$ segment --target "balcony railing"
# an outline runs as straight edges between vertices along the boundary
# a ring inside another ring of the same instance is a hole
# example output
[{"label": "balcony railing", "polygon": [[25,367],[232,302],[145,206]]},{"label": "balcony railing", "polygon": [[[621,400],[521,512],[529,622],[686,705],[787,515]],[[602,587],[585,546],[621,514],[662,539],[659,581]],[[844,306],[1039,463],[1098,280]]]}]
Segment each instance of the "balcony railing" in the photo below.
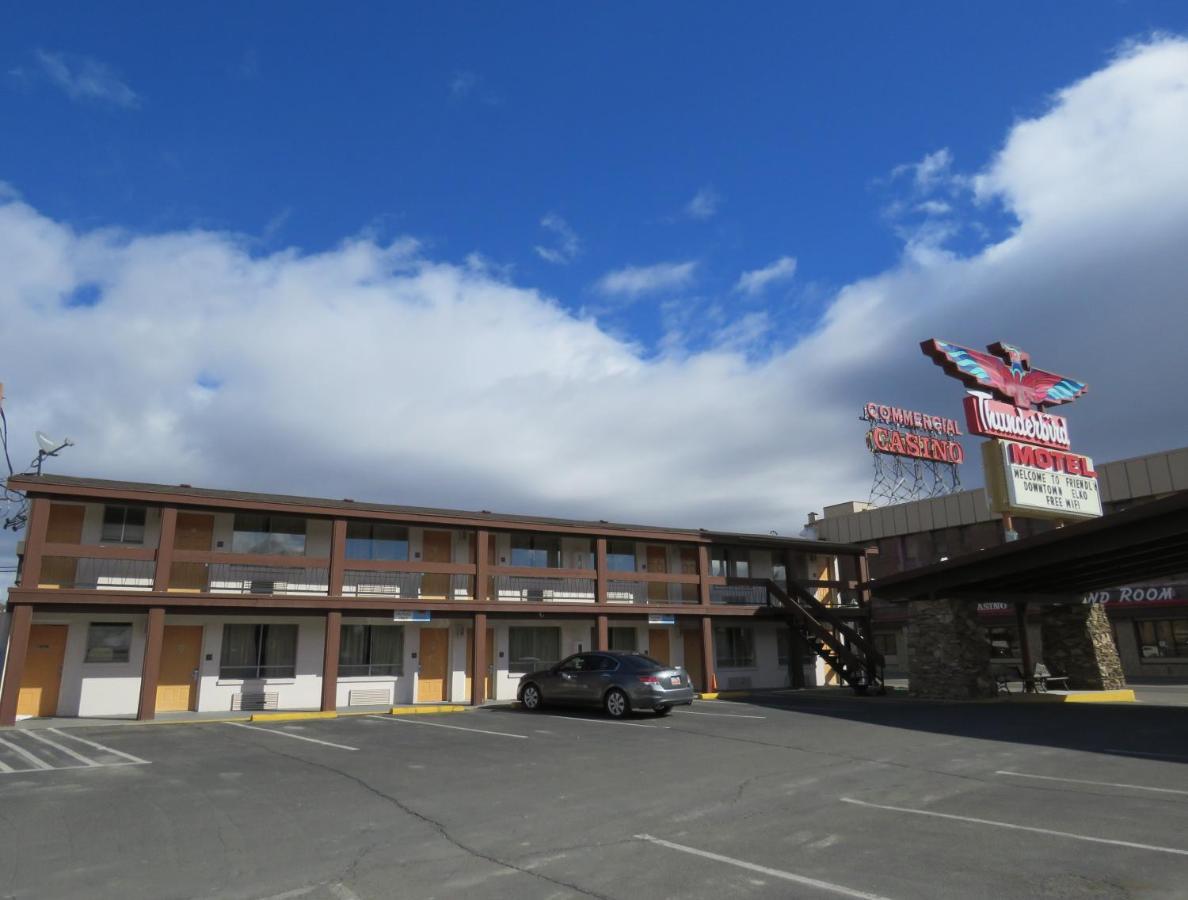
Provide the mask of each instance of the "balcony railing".
[{"label": "balcony railing", "polygon": [[175,562],[171,568],[169,590],[175,592],[259,595],[327,595],[328,573],[327,568],[282,567],[209,563]]},{"label": "balcony railing", "polygon": [[608,583],[607,602],[613,604],[655,605],[668,605],[695,604],[699,602],[698,585],[688,583],[672,583],[664,581],[644,581],[612,580]]},{"label": "balcony railing", "polygon": [[126,591],[151,591],[153,586],[155,563],[150,560],[136,560],[76,557],[43,556],[38,584],[42,588],[105,590]]},{"label": "balcony railing", "polygon": [[591,578],[547,577],[496,575],[491,577],[491,598],[498,601],[524,602],[593,603],[596,598],[596,580]]},{"label": "balcony railing", "polygon": [[732,605],[769,605],[768,590],[764,584],[730,584],[712,586],[710,592],[711,604]]},{"label": "balcony railing", "polygon": [[466,601],[474,599],[474,576],[463,574],[442,574],[411,572],[399,572],[349,569],[344,572],[343,596],[372,597],[385,597],[395,599],[437,601]]}]

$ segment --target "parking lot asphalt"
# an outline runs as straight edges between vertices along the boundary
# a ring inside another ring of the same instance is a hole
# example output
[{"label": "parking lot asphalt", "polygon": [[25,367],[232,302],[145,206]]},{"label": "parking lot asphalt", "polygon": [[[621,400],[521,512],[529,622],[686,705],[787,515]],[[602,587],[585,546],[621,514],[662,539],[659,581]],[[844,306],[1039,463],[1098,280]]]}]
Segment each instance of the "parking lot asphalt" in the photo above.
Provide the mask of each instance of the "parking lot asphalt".
[{"label": "parking lot asphalt", "polygon": [[746,702],[699,702],[664,719],[641,716],[622,723],[577,711],[488,708],[444,716],[371,716],[282,724],[89,727],[42,733],[57,749],[19,730],[0,733],[24,754],[0,744],[0,897],[9,898],[404,898],[565,898],[880,897],[884,898],[1185,897],[1188,883],[1188,707],[1142,705],[979,705],[854,698],[839,692],[835,698],[782,693]]}]

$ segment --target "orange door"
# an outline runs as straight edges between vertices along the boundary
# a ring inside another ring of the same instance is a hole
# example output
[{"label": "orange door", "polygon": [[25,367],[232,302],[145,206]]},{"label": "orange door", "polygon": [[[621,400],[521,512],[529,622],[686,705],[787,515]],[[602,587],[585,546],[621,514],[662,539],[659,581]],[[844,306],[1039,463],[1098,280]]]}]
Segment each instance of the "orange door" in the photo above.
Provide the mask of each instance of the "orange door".
[{"label": "orange door", "polygon": [[[654,574],[668,572],[666,547],[650,545],[646,547],[647,572]],[[648,582],[648,603],[666,603],[668,598],[668,585],[664,582]]]},{"label": "orange door", "polygon": [[[688,547],[681,547],[680,552],[680,573],[686,575],[696,575],[698,571],[698,552],[696,548]],[[700,601],[698,584],[681,584],[681,598],[683,603],[696,603]]]},{"label": "orange door", "polygon": [[31,625],[26,660],[18,695],[17,716],[52,716],[57,713],[58,701],[67,632],[67,625]]},{"label": "orange door", "polygon": [[667,665],[671,665],[670,658],[669,633],[667,629],[649,629],[649,650],[648,655],[654,659]]},{"label": "orange door", "polygon": [[[452,534],[448,531],[425,530],[423,533],[422,556],[423,561],[437,563],[450,563],[452,559]],[[449,599],[450,576],[446,574],[436,574],[430,573],[423,576],[421,592],[421,597],[425,599],[440,600]]]},{"label": "orange door", "polygon": [[[85,506],[55,503],[51,505],[46,528],[46,542],[76,545],[81,544]],[[38,586],[70,588],[74,586],[77,567],[77,559],[68,557],[43,556]]]},{"label": "orange door", "polygon": [[165,626],[164,630],[155,710],[160,712],[196,710],[197,690],[197,675],[200,661],[203,626]]},{"label": "orange door", "polygon": [[440,702],[446,698],[446,683],[448,671],[448,628],[422,628],[420,632],[419,655],[419,672],[416,698],[418,702]]},{"label": "orange door", "polygon": [[[195,550],[209,552],[213,547],[214,516],[209,514],[179,512],[177,516],[174,547],[179,550]],[[203,563],[183,562],[174,562],[171,568],[169,589],[173,591],[190,592],[201,592],[207,590],[207,565]]]},{"label": "orange door", "polygon": [[683,634],[684,666],[697,690],[705,692],[706,688],[704,684],[704,670],[702,662],[702,645],[700,631],[685,631]]}]

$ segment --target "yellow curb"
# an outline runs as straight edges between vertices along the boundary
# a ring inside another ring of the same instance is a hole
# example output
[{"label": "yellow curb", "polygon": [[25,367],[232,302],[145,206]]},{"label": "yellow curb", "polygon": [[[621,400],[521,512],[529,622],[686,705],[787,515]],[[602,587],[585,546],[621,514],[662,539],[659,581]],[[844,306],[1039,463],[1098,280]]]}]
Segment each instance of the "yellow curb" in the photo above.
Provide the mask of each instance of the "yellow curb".
[{"label": "yellow curb", "polygon": [[336,718],[338,714],[336,711],[311,711],[307,712],[254,713],[249,721],[256,722],[267,722],[314,719],[327,719]]},{"label": "yellow curb", "polygon": [[704,700],[716,700],[720,696],[718,692],[708,692],[704,693],[700,693],[696,695],[697,699]]},{"label": "yellow curb", "polygon": [[1115,703],[1138,702],[1133,689],[1122,689],[1120,690],[1060,693],[1052,692],[1010,695],[1011,702],[1053,703]]},{"label": "yellow curb", "polygon": [[392,707],[389,714],[395,716],[406,715],[414,715],[465,712],[469,707],[458,705],[435,705],[433,706],[402,706]]}]

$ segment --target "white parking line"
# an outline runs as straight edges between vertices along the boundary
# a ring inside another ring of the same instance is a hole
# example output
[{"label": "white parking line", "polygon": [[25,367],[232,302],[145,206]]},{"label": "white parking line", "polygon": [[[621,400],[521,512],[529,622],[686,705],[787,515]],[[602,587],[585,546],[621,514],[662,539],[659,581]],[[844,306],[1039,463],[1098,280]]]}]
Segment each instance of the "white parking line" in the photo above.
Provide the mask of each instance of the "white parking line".
[{"label": "white parking line", "polygon": [[742,860],[668,841],[646,834],[638,834],[635,838],[663,847],[712,860],[780,879],[862,900],[890,900],[884,896],[862,891],[801,875],[752,863]]},{"label": "white parking line", "polygon": [[864,807],[904,813],[908,813],[944,819],[960,821],[1083,841],[1152,851],[1184,856],[1188,856],[1188,850],[1151,845],[1134,842],[1103,838],[1010,823],[925,810],[872,803],[842,796],[841,802],[847,803]]},{"label": "white parking line", "polygon": [[53,767],[23,748],[0,737],[0,743],[9,748],[25,759],[36,769],[47,770]]},{"label": "white parking line", "polygon": [[11,772],[14,770],[2,761],[0,761],[0,774]]},{"label": "white parking line", "polygon": [[86,766],[97,766],[101,764],[61,744],[51,740],[34,731],[26,732],[30,738],[37,740],[62,752]]},{"label": "white parking line", "polygon": [[1182,790],[1138,785],[1059,777],[1002,770],[998,770],[994,774],[1023,778],[1027,778],[1098,786],[1102,786],[1183,795],[1188,795],[1188,790]]},{"label": "white parking line", "polygon": [[651,728],[668,728],[671,726],[663,725],[651,725],[640,723],[628,722],[604,719],[594,719],[572,716],[549,714],[548,717],[554,719],[562,719],[581,722],[591,724]]},{"label": "white parking line", "polygon": [[68,738],[116,756],[122,757],[136,764],[150,764],[150,761],[145,760],[135,756],[78,736],[74,734],[61,731],[55,728],[49,728],[48,730],[57,735],[64,738]]},{"label": "white parking line", "polygon": [[467,727],[450,725],[443,723],[420,721],[415,719],[396,717],[369,716],[386,722],[419,725],[471,732],[520,739],[527,739],[526,735],[507,733]]},{"label": "white parking line", "polygon": [[344,750],[353,751],[359,750],[358,748],[290,733],[283,731],[244,724],[236,722],[228,722],[227,725],[254,730],[270,734],[291,738]]},{"label": "white parking line", "polygon": [[711,713],[686,710],[678,711],[683,715],[694,715],[720,717],[750,719],[766,719],[767,716],[736,714]]}]

